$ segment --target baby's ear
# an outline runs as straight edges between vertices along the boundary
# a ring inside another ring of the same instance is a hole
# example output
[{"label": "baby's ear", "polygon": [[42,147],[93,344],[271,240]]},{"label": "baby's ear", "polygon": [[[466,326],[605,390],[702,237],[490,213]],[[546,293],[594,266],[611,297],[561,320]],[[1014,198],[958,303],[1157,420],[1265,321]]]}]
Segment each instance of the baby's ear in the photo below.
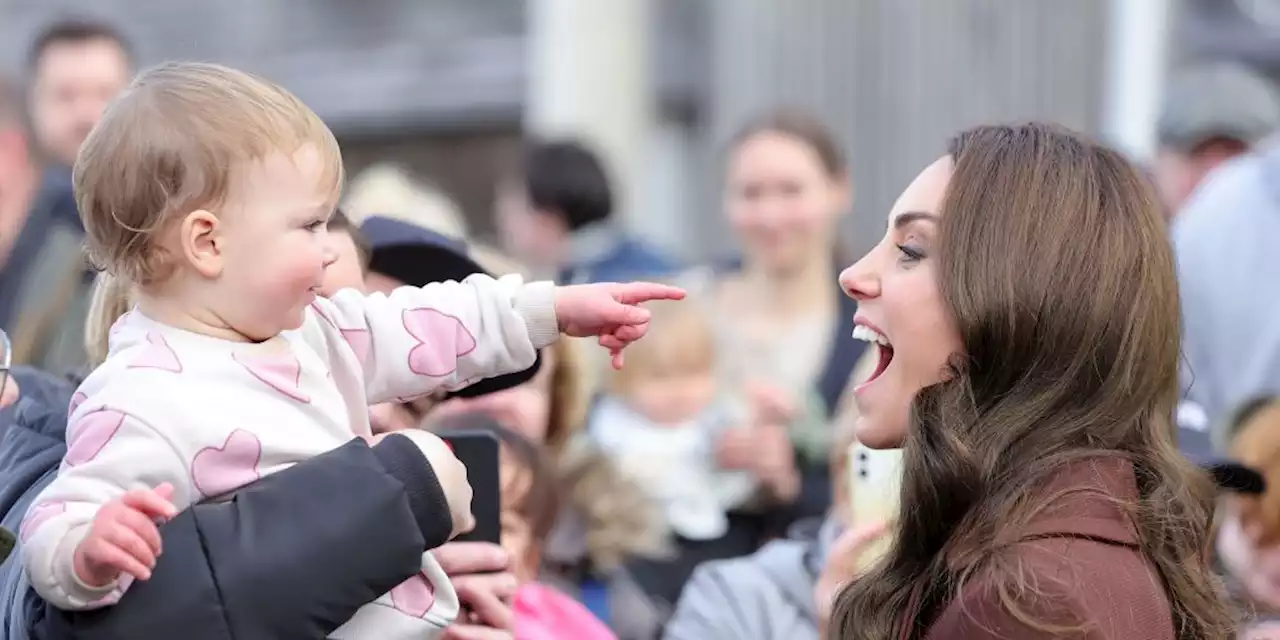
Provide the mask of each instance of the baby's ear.
[{"label": "baby's ear", "polygon": [[222,274],[223,261],[218,240],[219,230],[219,221],[216,215],[206,210],[196,210],[186,215],[181,222],[178,234],[179,250],[188,263],[199,273],[206,278],[216,278]]},{"label": "baby's ear", "polygon": [[11,532],[0,527],[0,564],[3,564],[8,557],[12,552],[16,543],[16,536]]}]

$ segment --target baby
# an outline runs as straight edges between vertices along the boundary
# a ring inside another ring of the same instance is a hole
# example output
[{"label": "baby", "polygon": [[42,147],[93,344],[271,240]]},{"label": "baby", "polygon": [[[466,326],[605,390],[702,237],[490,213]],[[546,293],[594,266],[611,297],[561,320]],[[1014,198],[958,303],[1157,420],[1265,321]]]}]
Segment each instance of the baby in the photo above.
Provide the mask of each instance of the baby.
[{"label": "baby", "polygon": [[[621,367],[621,350],[646,332],[648,315],[637,303],[683,295],[678,289],[642,284],[557,288],[549,283],[524,284],[519,278],[473,278],[369,296],[348,288],[327,299],[316,295],[337,252],[326,228],[344,177],[336,138],[312,111],[284,89],[250,75],[211,64],[173,63],[142,73],[106,112],[83,146],[73,177],[91,259],[125,284],[134,306],[112,326],[105,362],[88,376],[73,398],[67,432],[68,449],[56,479],[35,501],[20,532],[23,560],[36,592],[60,609],[79,610],[108,606],[124,595],[132,580],[148,580],[161,548],[156,523],[200,501],[225,500],[262,477],[370,433],[368,404],[462,387],[482,378],[525,369],[558,334],[596,335]],[[424,551],[420,572],[363,608],[331,636],[339,638],[436,638],[457,614],[458,598],[439,565]],[[440,521],[423,535],[429,548],[472,526],[465,470],[440,439],[423,431],[403,433],[420,448],[443,491],[408,499],[441,507]]]},{"label": "baby", "polygon": [[1240,638],[1280,638],[1280,397],[1263,396],[1241,406],[1219,430],[1232,461],[1261,475],[1265,486],[1260,493],[1230,493],[1219,501],[1218,526],[1214,550],[1224,573],[1223,577],[1229,593],[1246,615],[1240,629]]},{"label": "baby", "polygon": [[652,309],[651,327],[658,327],[653,337],[630,354],[628,369],[615,373],[591,417],[589,431],[604,451],[663,508],[672,531],[689,540],[707,540],[722,537],[728,528],[727,510],[741,505],[752,496],[758,485],[748,471],[721,471],[716,464],[713,441],[723,430],[747,423],[746,411],[736,412],[723,396],[716,377],[716,347],[711,325],[704,311],[693,305],[659,304]]}]

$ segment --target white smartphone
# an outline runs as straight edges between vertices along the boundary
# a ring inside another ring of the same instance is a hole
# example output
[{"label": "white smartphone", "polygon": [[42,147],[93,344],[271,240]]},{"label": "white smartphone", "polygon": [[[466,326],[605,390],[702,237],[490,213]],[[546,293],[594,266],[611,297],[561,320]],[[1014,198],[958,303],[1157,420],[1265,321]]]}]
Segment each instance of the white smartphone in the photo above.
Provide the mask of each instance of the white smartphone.
[{"label": "white smartphone", "polygon": [[[900,493],[903,469],[901,449],[874,450],[854,442],[850,447],[848,468],[852,526],[868,525],[878,522],[896,523],[900,512]],[[867,546],[858,560],[859,570],[865,570],[887,553],[892,536],[885,536]]]}]

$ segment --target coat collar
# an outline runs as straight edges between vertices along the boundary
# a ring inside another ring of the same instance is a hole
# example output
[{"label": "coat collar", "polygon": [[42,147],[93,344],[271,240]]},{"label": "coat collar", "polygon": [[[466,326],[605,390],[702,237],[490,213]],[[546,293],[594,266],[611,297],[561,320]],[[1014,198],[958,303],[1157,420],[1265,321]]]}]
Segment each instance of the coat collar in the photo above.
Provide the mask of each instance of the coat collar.
[{"label": "coat collar", "polygon": [[1080,460],[1070,463],[1049,478],[1041,490],[1048,504],[1033,517],[1029,526],[1020,537],[1024,539],[1067,536],[1088,538],[1135,547],[1139,545],[1139,535],[1133,519],[1123,504],[1135,502],[1139,497],[1135,473],[1131,462],[1116,454]]}]

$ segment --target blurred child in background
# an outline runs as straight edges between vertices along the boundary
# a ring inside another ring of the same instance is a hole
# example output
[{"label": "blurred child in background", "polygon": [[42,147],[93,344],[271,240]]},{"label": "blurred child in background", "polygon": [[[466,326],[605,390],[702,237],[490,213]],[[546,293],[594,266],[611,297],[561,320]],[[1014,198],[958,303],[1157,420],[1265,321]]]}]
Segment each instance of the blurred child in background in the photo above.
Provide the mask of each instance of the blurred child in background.
[{"label": "blurred child in background", "polygon": [[1223,435],[1228,442],[1231,459],[1263,474],[1267,489],[1259,495],[1232,494],[1225,497],[1220,511],[1216,550],[1229,590],[1242,606],[1246,624],[1242,625],[1240,638],[1255,640],[1280,638],[1280,397],[1264,397],[1244,405],[1225,426]]},{"label": "blurred child in background", "polygon": [[650,339],[628,355],[628,368],[613,374],[590,420],[589,431],[604,452],[662,508],[673,532],[688,540],[711,540],[724,536],[728,527],[727,512],[752,498],[758,484],[748,471],[724,471],[717,467],[714,451],[715,437],[723,430],[745,423],[747,416],[727,403],[718,382],[715,340],[708,315],[696,305],[651,304]]}]

